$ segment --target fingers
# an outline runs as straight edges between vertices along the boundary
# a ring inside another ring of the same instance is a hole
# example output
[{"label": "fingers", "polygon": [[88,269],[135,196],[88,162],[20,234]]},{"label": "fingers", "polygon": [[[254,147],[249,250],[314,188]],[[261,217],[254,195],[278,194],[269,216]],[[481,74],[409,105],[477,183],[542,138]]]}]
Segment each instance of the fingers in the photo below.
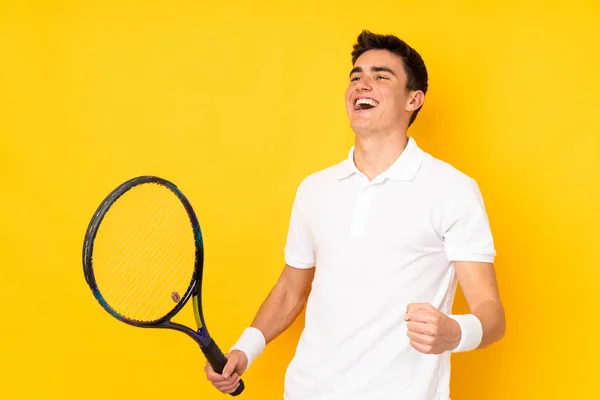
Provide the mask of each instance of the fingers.
[{"label": "fingers", "polygon": [[225,378],[229,378],[233,373],[236,369],[238,362],[238,360],[235,356],[233,357],[228,358],[228,361],[223,369],[222,376]]},{"label": "fingers", "polygon": [[205,370],[207,378],[215,388],[224,393],[230,393],[234,391],[239,385],[240,375],[234,372],[230,376],[226,377],[216,372],[208,362],[205,367]]},{"label": "fingers", "polygon": [[431,345],[435,342],[435,338],[426,334],[414,332],[415,331],[408,331],[407,334],[410,340],[416,343],[426,345]]},{"label": "fingers", "polygon": [[225,378],[222,380],[217,382],[213,382],[213,386],[220,391],[224,393],[229,393],[235,390],[239,384],[240,377],[237,373],[233,373],[229,378]]},{"label": "fingers", "polygon": [[410,345],[421,353],[430,354],[439,354],[456,346],[455,334],[453,333],[452,326],[446,323],[449,319],[446,315],[436,308],[429,304],[419,303],[408,305],[405,318],[407,329],[407,335],[410,340]]},{"label": "fingers", "polygon": [[407,324],[407,331],[432,336],[436,336],[438,333],[438,325],[426,322],[414,321],[409,321]]},{"label": "fingers", "polygon": [[432,354],[437,353],[436,346],[436,338],[425,334],[419,333],[412,331],[408,331],[407,334],[410,340],[410,344],[413,348],[422,353],[427,354]]},{"label": "fingers", "polygon": [[210,382],[214,384],[215,383],[223,382],[228,380],[229,379],[222,376],[222,375],[215,372],[210,365],[209,363],[207,368],[206,366],[205,370],[207,378]]},{"label": "fingers", "polygon": [[438,354],[438,352],[435,352],[433,347],[432,345],[424,344],[411,340],[410,339],[410,344],[413,348],[421,353],[426,354]]},{"label": "fingers", "polygon": [[407,335],[410,340],[410,344],[413,348],[422,353],[427,354],[431,353],[435,342],[435,335],[437,327],[436,320],[435,309],[430,304],[424,303],[412,303],[407,306],[405,321],[407,321]]},{"label": "fingers", "polygon": [[428,303],[412,303],[408,304],[405,316],[405,321],[411,321],[429,323],[435,323],[439,315],[440,311]]},{"label": "fingers", "polygon": [[408,311],[405,317],[405,321],[410,321],[424,323],[436,323],[436,317],[434,313],[430,311],[422,310],[412,310]]},{"label": "fingers", "polygon": [[407,313],[408,311],[417,310],[432,310],[433,308],[433,306],[431,304],[427,303],[409,303],[407,307]]},{"label": "fingers", "polygon": [[230,382],[232,383],[225,384],[218,386],[216,386],[218,390],[219,390],[223,393],[229,394],[236,390],[238,388],[241,377],[239,375],[235,374],[231,376],[232,381]]},{"label": "fingers", "polygon": [[222,374],[217,373],[212,367],[209,362],[206,362],[204,369],[208,380],[211,382],[214,387],[223,393],[230,394],[238,388],[240,379],[240,375],[236,370],[240,361],[239,357],[236,355],[231,356],[227,354],[228,361],[223,369]]}]

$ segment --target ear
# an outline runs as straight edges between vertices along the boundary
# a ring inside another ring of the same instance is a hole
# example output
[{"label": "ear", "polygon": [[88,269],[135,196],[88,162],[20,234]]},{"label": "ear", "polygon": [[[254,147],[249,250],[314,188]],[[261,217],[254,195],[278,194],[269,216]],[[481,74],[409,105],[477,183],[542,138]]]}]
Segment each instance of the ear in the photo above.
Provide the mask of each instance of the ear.
[{"label": "ear", "polygon": [[406,107],[406,111],[414,111],[418,109],[423,105],[424,101],[425,95],[422,91],[418,90],[419,91],[411,91],[409,94],[409,98]]}]

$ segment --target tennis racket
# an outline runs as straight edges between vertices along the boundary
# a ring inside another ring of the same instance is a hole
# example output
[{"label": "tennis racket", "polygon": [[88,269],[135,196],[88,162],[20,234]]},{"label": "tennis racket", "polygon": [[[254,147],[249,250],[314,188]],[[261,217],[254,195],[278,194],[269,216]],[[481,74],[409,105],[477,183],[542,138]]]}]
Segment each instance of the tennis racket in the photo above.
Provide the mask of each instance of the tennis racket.
[{"label": "tennis racket", "polygon": [[[207,330],[202,310],[201,295],[204,254],[202,232],[193,208],[182,192],[172,182],[153,176],[142,176],[126,181],[111,192],[102,202],[93,216],[86,231],[83,249],[83,266],[85,278],[95,298],[106,311],[118,320],[135,327],[172,329],[186,334],[198,343],[206,358],[216,372],[221,373],[228,361]],[[196,324],[196,329],[171,321],[191,298]],[[230,395],[237,396],[244,390],[244,383],[240,379],[238,388]]]}]

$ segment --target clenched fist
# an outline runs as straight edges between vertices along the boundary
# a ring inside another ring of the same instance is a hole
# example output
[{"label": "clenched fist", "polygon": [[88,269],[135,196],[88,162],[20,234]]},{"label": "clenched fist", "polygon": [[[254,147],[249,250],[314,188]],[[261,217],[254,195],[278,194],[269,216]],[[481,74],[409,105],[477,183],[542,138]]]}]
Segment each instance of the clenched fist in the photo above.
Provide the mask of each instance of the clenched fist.
[{"label": "clenched fist", "polygon": [[410,339],[411,346],[421,353],[428,354],[440,354],[446,351],[452,350],[458,346],[461,338],[461,330],[458,322],[449,317],[431,305],[426,303],[408,304],[405,319],[407,322],[407,334]]}]

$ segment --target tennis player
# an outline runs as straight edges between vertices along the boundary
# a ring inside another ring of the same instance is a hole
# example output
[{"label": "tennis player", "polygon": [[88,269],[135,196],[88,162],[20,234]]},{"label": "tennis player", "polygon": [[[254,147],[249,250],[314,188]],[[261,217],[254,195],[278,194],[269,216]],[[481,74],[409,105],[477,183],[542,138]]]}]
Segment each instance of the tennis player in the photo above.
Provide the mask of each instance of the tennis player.
[{"label": "tennis player", "polygon": [[[355,142],[346,160],[309,176],[299,184],[293,205],[285,250],[285,266],[277,282],[258,311],[253,321],[229,352],[227,365],[221,375],[214,372],[208,363],[205,368],[207,378],[220,392],[229,393],[236,389],[240,377],[272,341],[288,328],[306,306],[305,325],[285,377],[283,399],[288,400],[449,400],[451,354],[482,349],[501,339],[505,331],[505,320],[494,271],[495,247],[481,192],[473,179],[446,163],[423,151],[407,132],[423,105],[428,85],[428,73],[420,55],[403,41],[393,35],[378,35],[363,30],[352,50],[352,67],[345,99],[350,124],[355,134]],[[452,315],[454,295],[459,282],[470,310],[466,315]]]}]

